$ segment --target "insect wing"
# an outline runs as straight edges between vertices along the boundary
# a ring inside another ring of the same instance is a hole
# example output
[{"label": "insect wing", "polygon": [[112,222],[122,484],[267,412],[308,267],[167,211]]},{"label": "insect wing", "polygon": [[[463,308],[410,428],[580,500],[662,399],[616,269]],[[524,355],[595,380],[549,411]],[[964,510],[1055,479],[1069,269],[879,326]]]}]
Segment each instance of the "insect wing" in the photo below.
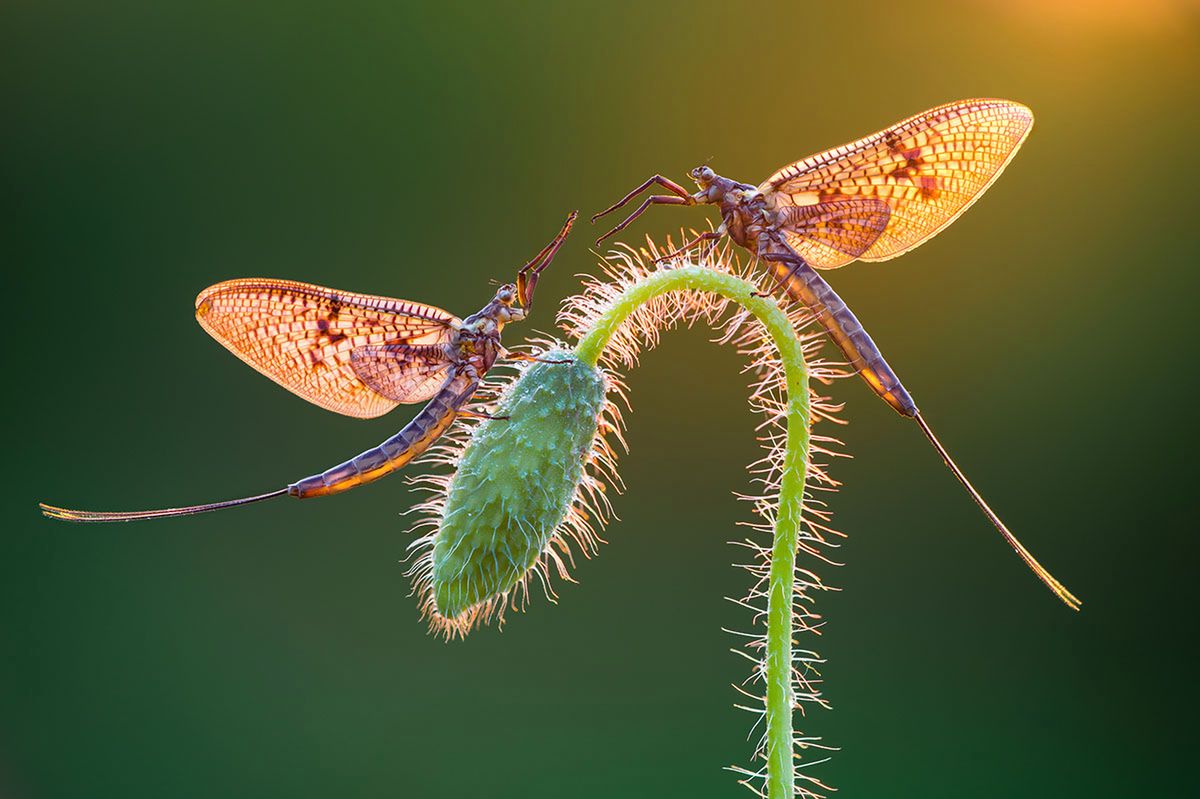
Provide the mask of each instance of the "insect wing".
[{"label": "insect wing", "polygon": [[881,200],[869,198],[865,199],[839,199],[811,205],[784,207],[778,212],[777,221],[789,245],[811,265],[818,268],[833,268],[858,258],[872,246],[888,227],[891,211],[890,206]]},{"label": "insect wing", "polygon": [[219,283],[203,291],[196,299],[196,318],[204,329],[239,358],[277,383],[314,404],[341,414],[362,418],[378,417],[395,407],[397,402],[367,385],[357,374],[350,359],[355,348],[394,342],[416,346],[446,343],[461,320],[442,309],[409,301],[352,293],[300,282],[264,279],[243,279]]},{"label": "insect wing", "polygon": [[442,345],[426,345],[384,344],[359,347],[351,351],[351,364],[355,373],[366,386],[393,402],[410,404],[427,401],[437,393],[449,377],[452,365]]},{"label": "insect wing", "polygon": [[[1000,174],[1028,135],[1034,121],[1031,111],[1024,106],[1004,100],[983,99],[962,101],[937,107],[863,139],[799,161],[776,172],[758,188],[772,196],[777,210],[847,198],[874,198],[889,204],[891,212],[888,227],[860,257],[869,261],[886,260],[910,250],[937,234],[975,201]],[[826,268],[844,265],[852,258],[822,265]]]}]

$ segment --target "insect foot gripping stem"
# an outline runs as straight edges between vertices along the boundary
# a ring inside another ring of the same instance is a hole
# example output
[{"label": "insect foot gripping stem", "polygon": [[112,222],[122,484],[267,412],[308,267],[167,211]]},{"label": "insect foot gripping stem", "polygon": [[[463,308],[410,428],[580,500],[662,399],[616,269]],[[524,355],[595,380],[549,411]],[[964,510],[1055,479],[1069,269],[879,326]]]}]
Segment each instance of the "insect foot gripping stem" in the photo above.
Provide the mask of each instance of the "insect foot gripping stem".
[{"label": "insect foot gripping stem", "polygon": [[434,531],[413,545],[422,551],[411,573],[424,611],[435,630],[449,637],[462,635],[494,615],[502,616],[510,596],[523,605],[531,576],[536,576],[547,589],[551,566],[566,579],[566,566],[560,558],[568,549],[564,536],[573,538],[586,555],[594,552],[598,540],[581,505],[598,483],[584,468],[594,457],[593,447],[606,405],[606,381],[600,369],[582,362],[565,350],[551,350],[529,364],[503,395],[495,414],[508,420],[486,419],[474,430],[440,501],[426,504],[433,515]]}]

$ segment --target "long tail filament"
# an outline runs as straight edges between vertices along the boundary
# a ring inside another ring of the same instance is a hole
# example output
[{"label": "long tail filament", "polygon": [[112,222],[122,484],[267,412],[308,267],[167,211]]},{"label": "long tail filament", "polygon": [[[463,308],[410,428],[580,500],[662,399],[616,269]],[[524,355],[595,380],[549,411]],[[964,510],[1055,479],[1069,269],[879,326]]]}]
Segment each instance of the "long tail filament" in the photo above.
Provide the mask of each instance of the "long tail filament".
[{"label": "long tail filament", "polygon": [[966,477],[919,413],[913,416],[924,434],[940,455],[944,462],[967,491],[984,514],[1014,550],[1045,585],[1065,604],[1073,610],[1079,610],[1082,603],[1044,567],[1033,556],[1009,530]]},{"label": "long tail filament", "polygon": [[260,495],[225,501],[185,507],[140,511],[112,512],[77,510],[62,508],[42,503],[38,503],[42,513],[49,518],[78,523],[93,523],[124,522],[191,515],[254,503],[288,494],[287,487]]}]

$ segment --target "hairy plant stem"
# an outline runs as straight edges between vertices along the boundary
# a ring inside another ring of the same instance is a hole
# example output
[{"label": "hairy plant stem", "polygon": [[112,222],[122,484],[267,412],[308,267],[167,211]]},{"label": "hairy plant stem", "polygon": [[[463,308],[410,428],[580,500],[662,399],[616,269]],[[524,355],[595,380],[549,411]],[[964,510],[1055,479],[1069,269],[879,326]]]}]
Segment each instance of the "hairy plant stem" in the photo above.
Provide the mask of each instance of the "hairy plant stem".
[{"label": "hairy plant stem", "polygon": [[666,293],[689,290],[715,293],[742,306],[764,324],[780,354],[785,371],[787,394],[787,423],[785,452],[769,574],[767,626],[765,656],[767,760],[766,795],[771,799],[791,799],[794,795],[793,726],[794,689],[792,684],[793,642],[793,581],[810,449],[810,415],[807,367],[800,342],[788,318],[771,297],[755,297],[756,286],[735,276],[697,265],[659,271],[636,282],[602,315],[578,343],[575,351],[577,358],[595,367],[608,341],[623,322],[641,304]]}]

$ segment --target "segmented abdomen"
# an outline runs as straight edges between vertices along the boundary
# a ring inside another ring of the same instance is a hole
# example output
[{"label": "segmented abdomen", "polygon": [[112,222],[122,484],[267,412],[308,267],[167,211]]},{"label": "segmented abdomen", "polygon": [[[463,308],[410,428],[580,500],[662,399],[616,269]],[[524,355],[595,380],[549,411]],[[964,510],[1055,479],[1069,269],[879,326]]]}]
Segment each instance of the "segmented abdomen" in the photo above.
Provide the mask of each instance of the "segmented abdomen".
[{"label": "segmented abdomen", "polygon": [[[857,318],[831,286],[813,269],[806,264],[795,271],[784,285],[788,295],[809,307],[852,366],[877,394],[902,415],[912,417],[917,415],[918,409],[913,400]],[[785,276],[791,269],[791,263],[771,264],[778,278]]]},{"label": "segmented abdomen", "polygon": [[479,384],[479,379],[460,373],[451,377],[443,387],[403,429],[382,443],[339,465],[291,484],[287,487],[289,495],[302,498],[335,494],[378,479],[402,467],[427,450],[452,424],[461,408],[471,399]]}]

